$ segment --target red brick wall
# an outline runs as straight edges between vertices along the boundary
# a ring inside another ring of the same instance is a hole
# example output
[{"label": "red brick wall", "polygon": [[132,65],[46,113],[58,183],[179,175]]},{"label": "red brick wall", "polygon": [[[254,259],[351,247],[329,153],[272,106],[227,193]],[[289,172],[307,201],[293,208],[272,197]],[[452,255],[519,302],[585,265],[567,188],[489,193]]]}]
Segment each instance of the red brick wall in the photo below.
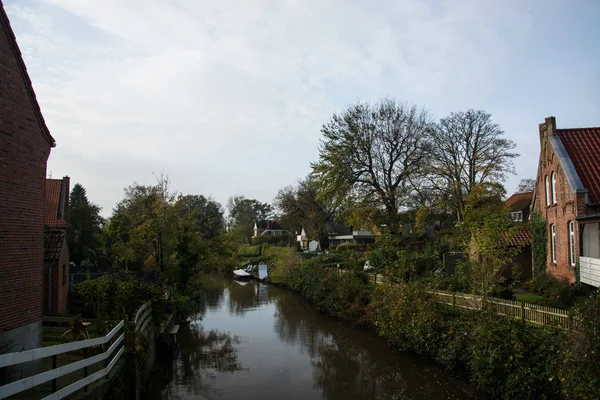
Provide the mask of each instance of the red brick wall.
[{"label": "red brick wall", "polygon": [[0,250],[0,333],[41,319],[42,311],[42,293],[44,238],[44,213],[46,165],[50,150],[50,144],[44,135],[32,101],[18,60],[15,56],[4,19],[0,17]]},{"label": "red brick wall", "polygon": [[[578,213],[585,212],[585,199],[583,194],[578,194],[573,192],[549,138],[555,128],[553,119],[540,126],[541,153],[536,186],[536,198],[534,206],[535,211],[540,212],[548,223],[548,238],[547,271],[558,278],[566,278],[573,282],[575,281],[575,268],[570,265],[569,258],[569,230],[568,225],[569,221],[575,221],[575,255],[579,258],[579,227],[575,218]],[[547,206],[546,197],[545,178],[547,175],[550,183],[550,196],[552,196],[551,179],[552,172],[556,173],[556,202]],[[556,228],[556,263],[552,263],[551,250],[551,239],[550,234],[552,223]]]}]

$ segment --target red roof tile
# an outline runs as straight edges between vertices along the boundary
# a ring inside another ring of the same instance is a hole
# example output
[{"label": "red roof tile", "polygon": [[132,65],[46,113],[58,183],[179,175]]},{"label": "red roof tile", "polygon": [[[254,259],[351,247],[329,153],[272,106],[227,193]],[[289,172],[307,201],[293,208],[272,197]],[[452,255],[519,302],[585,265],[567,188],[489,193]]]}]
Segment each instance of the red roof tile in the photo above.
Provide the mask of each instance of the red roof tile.
[{"label": "red roof tile", "polygon": [[564,146],[571,159],[579,177],[584,186],[588,191],[589,200],[592,205],[600,205],[600,127],[592,128],[557,129],[556,132]]},{"label": "red roof tile", "polygon": [[508,240],[508,246],[515,246],[522,247],[531,245],[532,241],[531,232],[528,226],[524,226],[512,235]]},{"label": "red roof tile", "polygon": [[63,243],[66,235],[66,231],[61,229],[48,229],[45,231],[44,246],[44,260],[55,260],[59,259],[62,248]]},{"label": "red roof tile", "polygon": [[527,192],[523,193],[516,193],[509,197],[505,202],[504,205],[512,210],[521,210],[531,204],[533,196],[533,192]]},{"label": "red roof tile", "polygon": [[45,205],[46,213],[45,224],[50,227],[66,227],[67,223],[64,217],[59,217],[59,208],[61,197],[62,179],[47,179],[46,182],[46,207]]}]

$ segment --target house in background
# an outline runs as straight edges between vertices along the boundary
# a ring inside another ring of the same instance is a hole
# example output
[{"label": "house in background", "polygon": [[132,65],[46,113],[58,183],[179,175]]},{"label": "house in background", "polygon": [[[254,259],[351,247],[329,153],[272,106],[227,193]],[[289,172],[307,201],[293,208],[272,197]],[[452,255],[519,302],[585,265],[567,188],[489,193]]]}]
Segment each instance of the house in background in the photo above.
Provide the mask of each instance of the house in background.
[{"label": "house in background", "polygon": [[282,228],[279,220],[266,220],[264,221],[255,222],[254,227],[254,232],[252,237],[252,241],[253,240],[260,236],[275,236],[287,234],[290,235],[292,233],[287,230]]},{"label": "house in background", "polygon": [[47,179],[46,184],[46,208],[44,254],[44,315],[52,315],[58,313],[65,313],[69,289],[69,254],[67,242],[67,236],[70,184],[70,178],[67,176],[62,179]]},{"label": "house in background", "polygon": [[514,259],[514,263],[519,266],[520,274],[520,280],[526,280],[532,278],[532,240],[530,228],[525,224],[529,217],[531,205],[533,197],[533,192],[527,192],[523,193],[516,193],[507,199],[504,204],[512,222],[519,228],[516,233],[507,239],[507,246],[517,248],[518,252]]},{"label": "house in background", "polygon": [[329,242],[329,247],[336,247],[343,243],[358,244],[368,244],[375,243],[376,234],[361,228],[357,230],[343,224],[330,222],[332,223],[327,223],[326,229]]},{"label": "house in background", "polygon": [[[20,351],[40,347],[43,309],[43,278],[46,167],[51,148],[56,145],[45,123],[17,43],[4,9],[0,1],[0,119],[0,249],[0,345],[3,351]],[[0,382],[30,375],[36,368],[36,361],[0,373]]]},{"label": "house in background", "polygon": [[507,199],[504,204],[509,211],[511,221],[517,223],[521,223],[529,219],[531,205],[533,198],[533,191],[529,192],[519,193],[514,194]]},{"label": "house in background", "polygon": [[301,225],[301,229],[299,233],[297,231],[296,234],[296,239],[299,244],[300,244],[300,248],[303,249],[307,247],[308,245],[308,238],[307,233],[304,227],[304,225]]},{"label": "house in background", "polygon": [[548,223],[548,236],[547,271],[556,277],[567,279],[575,283],[578,264],[581,282],[596,287],[600,286],[600,128],[583,128],[557,129],[555,117],[548,117],[539,127],[539,135],[541,147],[533,205],[534,211],[539,212]]}]

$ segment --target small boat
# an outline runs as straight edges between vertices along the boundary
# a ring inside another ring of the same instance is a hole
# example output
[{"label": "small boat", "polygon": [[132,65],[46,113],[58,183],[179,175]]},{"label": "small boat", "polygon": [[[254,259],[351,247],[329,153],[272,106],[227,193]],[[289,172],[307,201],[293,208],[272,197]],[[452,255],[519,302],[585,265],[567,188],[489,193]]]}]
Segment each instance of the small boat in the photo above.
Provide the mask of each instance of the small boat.
[{"label": "small boat", "polygon": [[253,277],[253,275],[247,270],[249,269],[248,267],[245,269],[238,269],[233,271],[234,277],[234,278],[239,279],[248,279]]}]

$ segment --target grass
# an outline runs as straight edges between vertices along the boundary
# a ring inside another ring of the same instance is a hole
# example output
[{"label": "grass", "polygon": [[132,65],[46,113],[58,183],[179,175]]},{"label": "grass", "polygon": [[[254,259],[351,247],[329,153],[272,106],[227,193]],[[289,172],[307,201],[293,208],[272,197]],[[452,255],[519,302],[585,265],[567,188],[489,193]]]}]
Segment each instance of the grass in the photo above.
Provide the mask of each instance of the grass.
[{"label": "grass", "polygon": [[517,295],[515,298],[516,301],[527,303],[532,303],[534,304],[540,301],[543,301],[547,299],[543,296],[530,294],[532,295]]}]

